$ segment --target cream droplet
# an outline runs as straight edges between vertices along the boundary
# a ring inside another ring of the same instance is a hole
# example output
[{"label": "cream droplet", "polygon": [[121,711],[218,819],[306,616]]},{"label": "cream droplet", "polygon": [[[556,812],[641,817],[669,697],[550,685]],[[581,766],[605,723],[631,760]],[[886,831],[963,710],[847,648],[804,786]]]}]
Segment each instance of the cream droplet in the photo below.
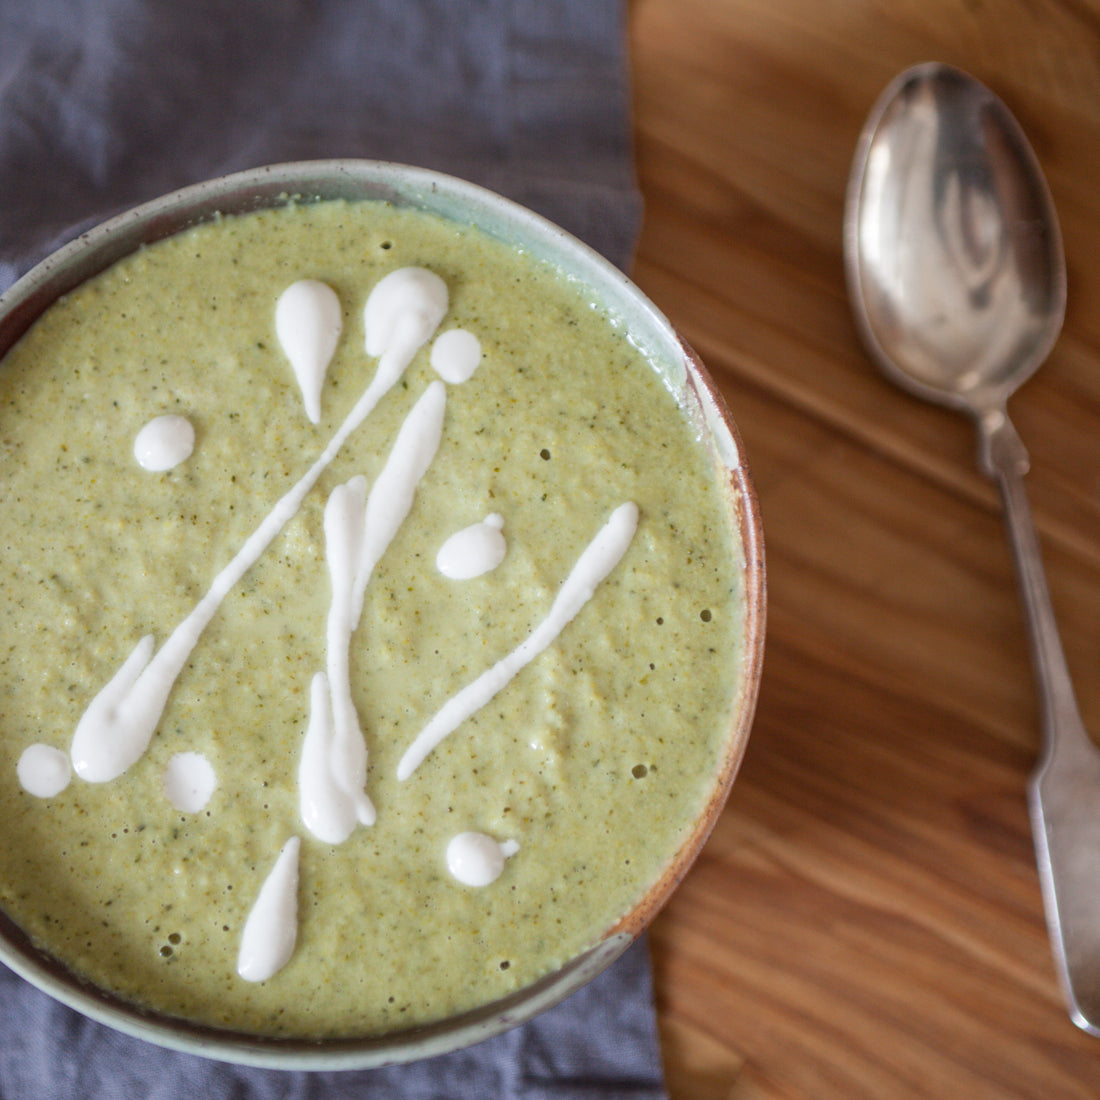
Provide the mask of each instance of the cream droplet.
[{"label": "cream droplet", "polygon": [[430,355],[430,364],[445,382],[456,384],[460,384],[468,380],[479,366],[482,352],[480,342],[472,332],[464,329],[451,329],[439,335],[434,341]]},{"label": "cream droplet", "polygon": [[195,813],[204,809],[217,786],[216,774],[208,759],[200,753],[185,752],[174,755],[167,764],[163,779],[163,787],[166,798],[175,809],[185,813]]},{"label": "cream droplet", "polygon": [[503,871],[506,859],[515,854],[520,848],[515,840],[500,842],[485,834],[471,831],[461,833],[452,838],[448,845],[446,855],[448,869],[454,878],[463,884],[474,887],[482,887],[490,884],[498,878]]},{"label": "cream droplet", "polygon": [[56,748],[43,744],[32,744],[23,751],[17,764],[17,776],[24,789],[29,793],[40,798],[51,798],[67,787],[71,778],[71,768],[68,755]]},{"label": "cream droplet", "polygon": [[283,968],[292,956],[297,940],[297,912],[298,866],[300,839],[295,835],[285,843],[273,868],[262,885],[244,926],[238,961],[238,973],[243,979],[253,982],[265,981]]},{"label": "cream droplet", "polygon": [[503,516],[493,513],[480,522],[467,527],[450,536],[441,547],[435,560],[439,572],[450,579],[459,580],[471,579],[482,575],[496,568],[503,561],[506,551],[506,541],[502,532]]},{"label": "cream droplet", "polygon": [[371,291],[364,308],[364,337],[367,354],[371,356],[391,356],[404,367],[416,351],[432,336],[447,310],[449,301],[447,286],[439,276],[427,269],[409,266],[395,270],[383,277]]},{"label": "cream droplet", "polygon": [[168,414],[154,418],[137,433],[134,445],[134,455],[139,464],[145,469],[152,472],[162,472],[173,468],[189,458],[193,451],[195,439],[194,428],[187,419],[178,415]]},{"label": "cream droplet", "polygon": [[342,311],[336,292],[324,282],[306,279],[292,283],[282,294],[276,303],[275,322],[277,338],[293,369],[300,387],[307,416],[312,423],[318,423],[321,415],[321,393],[326,373],[338,343],[342,328]]}]

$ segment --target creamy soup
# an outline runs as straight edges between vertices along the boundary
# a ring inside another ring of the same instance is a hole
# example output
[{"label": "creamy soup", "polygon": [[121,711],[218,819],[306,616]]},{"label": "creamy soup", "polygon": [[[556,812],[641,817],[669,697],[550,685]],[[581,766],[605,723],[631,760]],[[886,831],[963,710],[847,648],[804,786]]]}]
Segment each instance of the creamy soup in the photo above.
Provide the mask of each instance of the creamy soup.
[{"label": "creamy soup", "polygon": [[478,1006],[532,983],[598,940],[639,898],[683,842],[711,787],[741,684],[744,563],[721,502],[718,478],[690,422],[616,318],[607,316],[573,280],[471,229],[385,204],[324,202],[220,219],[139,251],[54,304],[6,357],[0,375],[3,534],[0,540],[0,797],[7,836],[0,850],[0,903],[30,936],[76,973],[142,1007],[258,1034],[317,1036],[379,1035]]}]

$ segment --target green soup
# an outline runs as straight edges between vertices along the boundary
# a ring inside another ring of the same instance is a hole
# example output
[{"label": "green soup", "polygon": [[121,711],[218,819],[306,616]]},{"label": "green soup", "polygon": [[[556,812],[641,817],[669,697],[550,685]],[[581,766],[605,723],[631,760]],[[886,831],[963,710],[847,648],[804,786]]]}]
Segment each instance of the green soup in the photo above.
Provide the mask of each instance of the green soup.
[{"label": "green soup", "polygon": [[[636,902],[688,836],[723,754],[742,661],[744,560],[721,501],[718,476],[685,415],[628,335],[568,278],[472,229],[381,203],[322,202],[221,219],[140,250],[50,307],[5,359],[0,375],[3,536],[0,540],[0,799],[7,835],[0,849],[0,904],[35,941],[76,973],[140,1006],[235,1030],[311,1037],[373,1035],[438,1019],[525,987],[594,943]],[[324,512],[334,490],[358,477],[375,486],[409,413],[433,383],[432,341],[455,328],[477,337],[481,360],[469,380],[446,383],[442,433],[407,513],[372,570],[346,656],[352,704],[368,757],[365,790],[378,816],[337,843],[320,839],[304,824],[299,775],[315,677],[329,666],[334,589]],[[183,661],[146,749],[114,779],[89,782],[78,774],[50,798],[25,790],[16,766],[32,744],[67,754],[81,718],[145,635],[159,648],[208,594],[216,577],[328,447],[380,367],[364,347],[364,302],[383,276],[412,266],[436,273],[448,290],[445,318],[369,414],[336,450],[286,522],[220,601]],[[435,714],[540,628],[571,571],[617,507],[636,505],[638,524],[624,551],[569,622],[399,780],[397,763]],[[325,283],[338,298],[343,326],[320,391],[320,419],[313,424],[275,328],[275,305],[288,286],[304,278]],[[280,852],[298,837],[294,951],[270,978],[247,981],[237,972],[244,926]],[[148,422],[171,413],[194,429],[192,454],[160,473],[135,461],[135,440]],[[464,885],[447,866],[449,841],[471,831],[505,845],[499,876],[482,886]],[[476,577],[442,574],[436,554],[454,534],[471,528],[504,557]],[[184,752],[204,758],[216,786],[184,809],[166,795],[165,775]]]}]

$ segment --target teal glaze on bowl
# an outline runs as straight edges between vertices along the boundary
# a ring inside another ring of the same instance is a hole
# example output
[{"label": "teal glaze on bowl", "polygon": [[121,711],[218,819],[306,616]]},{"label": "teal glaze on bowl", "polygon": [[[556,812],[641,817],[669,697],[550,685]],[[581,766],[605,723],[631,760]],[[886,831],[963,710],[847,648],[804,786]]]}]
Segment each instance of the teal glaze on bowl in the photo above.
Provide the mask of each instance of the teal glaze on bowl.
[{"label": "teal glaze on bowl", "polygon": [[36,947],[5,913],[0,912],[0,961],[52,997],[102,1024],[168,1048],[239,1064],[298,1070],[370,1068],[436,1056],[484,1040],[531,1019],[592,980],[619,958],[663,906],[702,848],[724,805],[744,753],[754,712],[763,656],[765,608],[763,538],[757,502],[737,431],[721,395],[701,364],[658,309],[619,270],[583,243],[538,215],[483,188],[438,173],[397,164],[359,160],[328,160],[267,166],[190,186],[128,211],[92,229],[45,259],[0,297],[0,357],[5,354],[44,310],[62,295],[142,246],[219,217],[280,206],[289,201],[382,200],[400,207],[414,207],[481,230],[557,267],[566,277],[585,285],[651,362],[683,410],[715,466],[722,486],[731,530],[740,538],[744,559],[744,626],[740,690],[729,718],[725,754],[713,779],[710,793],[685,843],[635,907],[592,948],[536,983],[501,1000],[435,1023],[375,1037],[315,1041],[263,1037],[222,1030],[144,1011],[85,982]]}]

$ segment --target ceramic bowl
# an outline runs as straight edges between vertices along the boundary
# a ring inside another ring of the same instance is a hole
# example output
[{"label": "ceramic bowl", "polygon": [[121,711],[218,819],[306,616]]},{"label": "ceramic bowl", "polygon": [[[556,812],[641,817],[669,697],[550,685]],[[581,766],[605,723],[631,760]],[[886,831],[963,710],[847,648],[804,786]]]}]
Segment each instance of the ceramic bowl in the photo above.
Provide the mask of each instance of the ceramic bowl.
[{"label": "ceramic bowl", "polygon": [[720,395],[701,363],[654,305],[621,272],[582,243],[536,214],[477,186],[433,172],[393,164],[356,160],[335,160],[268,166],[191,186],[131,210],[87,232],[44,260],[0,297],[0,356],[7,352],[39,314],[63,294],[140,247],[215,217],[277,206],[287,201],[380,199],[433,212],[519,246],[587,285],[628,328],[632,338],[648,355],[694,424],[721,476],[730,525],[743,544],[745,609],[740,667],[730,668],[740,685],[729,718],[725,749],[706,801],[685,843],[636,906],[588,951],[530,987],[474,1011],[422,1027],[371,1038],[312,1041],[261,1037],[222,1031],[142,1011],[84,982],[36,948],[12,920],[0,911],[0,960],[40,989],[87,1016],[119,1030],[163,1046],[236,1063],[292,1069],[365,1068],[429,1057],[478,1042],[526,1021],[566,997],[606,969],[650,923],[698,855],[725,802],[745,750],[755,705],[763,651],[765,590],[762,534],[757,503],[738,434]]}]

